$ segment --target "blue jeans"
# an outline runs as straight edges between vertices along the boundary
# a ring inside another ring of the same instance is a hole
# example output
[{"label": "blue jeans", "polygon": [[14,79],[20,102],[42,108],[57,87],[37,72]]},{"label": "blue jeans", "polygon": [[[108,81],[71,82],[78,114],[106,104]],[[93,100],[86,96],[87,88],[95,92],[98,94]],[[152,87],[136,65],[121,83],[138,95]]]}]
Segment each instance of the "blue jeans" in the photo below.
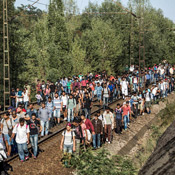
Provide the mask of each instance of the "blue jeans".
[{"label": "blue jeans", "polygon": [[45,135],[48,135],[49,129],[49,121],[40,121],[42,128],[41,136],[44,136],[44,132],[45,130]]},{"label": "blue jeans", "polygon": [[133,83],[134,91],[135,93],[137,88],[137,83]]},{"label": "blue jeans", "polygon": [[73,122],[74,118],[74,113],[73,109],[68,109],[68,122],[71,122],[69,121]]},{"label": "blue jeans", "polygon": [[87,119],[90,119],[91,111],[91,109],[84,108],[85,116]]},{"label": "blue jeans", "polygon": [[127,129],[127,124],[129,123],[128,120],[128,115],[125,115],[123,121],[124,119],[124,129]]},{"label": "blue jeans", "polygon": [[65,145],[64,143],[64,149],[63,147],[64,153],[71,153],[72,155],[73,149],[73,144],[71,145]]},{"label": "blue jeans", "polygon": [[93,146],[96,150],[96,147],[100,147],[100,134],[94,134],[93,137]]},{"label": "blue jeans", "polygon": [[60,118],[61,115],[60,108],[56,109],[54,111],[54,117],[59,118]]},{"label": "blue jeans", "polygon": [[12,99],[11,101],[12,103],[12,105],[15,109],[16,105],[15,99]]},{"label": "blue jeans", "polygon": [[24,162],[25,158],[25,157],[29,156],[28,148],[27,147],[27,143],[19,144],[17,142],[18,152],[18,153],[21,161],[22,159]]},{"label": "blue jeans", "polygon": [[41,100],[39,99],[37,99],[37,104],[40,105]]},{"label": "blue jeans", "polygon": [[27,111],[28,103],[30,102],[27,101],[25,102],[24,103],[24,107]]},{"label": "blue jeans", "polygon": [[33,151],[34,156],[36,157],[37,156],[38,148],[38,134],[34,134],[36,135],[30,135],[30,140]]},{"label": "blue jeans", "polygon": [[105,106],[108,106],[108,102],[109,98],[107,97],[103,97],[103,107],[105,110]]}]

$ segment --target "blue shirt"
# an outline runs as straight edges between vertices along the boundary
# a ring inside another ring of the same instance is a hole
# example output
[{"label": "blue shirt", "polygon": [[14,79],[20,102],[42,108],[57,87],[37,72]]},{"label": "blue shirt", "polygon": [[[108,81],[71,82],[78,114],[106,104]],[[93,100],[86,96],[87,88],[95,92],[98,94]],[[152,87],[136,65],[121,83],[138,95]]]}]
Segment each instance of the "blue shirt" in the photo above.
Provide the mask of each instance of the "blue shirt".
[{"label": "blue shirt", "polygon": [[111,93],[113,90],[113,85],[108,85],[108,87],[110,90]]},{"label": "blue shirt", "polygon": [[53,102],[53,106],[58,109],[61,109],[61,104],[63,101],[59,96],[58,98],[54,98]]},{"label": "blue shirt", "polygon": [[101,95],[102,94],[102,90],[103,90],[102,86],[96,86],[96,88],[95,88],[97,92],[97,95]]},{"label": "blue shirt", "polygon": [[120,107],[119,110],[117,107],[115,111],[116,113],[116,119],[118,119],[122,120],[122,115],[123,111]]}]

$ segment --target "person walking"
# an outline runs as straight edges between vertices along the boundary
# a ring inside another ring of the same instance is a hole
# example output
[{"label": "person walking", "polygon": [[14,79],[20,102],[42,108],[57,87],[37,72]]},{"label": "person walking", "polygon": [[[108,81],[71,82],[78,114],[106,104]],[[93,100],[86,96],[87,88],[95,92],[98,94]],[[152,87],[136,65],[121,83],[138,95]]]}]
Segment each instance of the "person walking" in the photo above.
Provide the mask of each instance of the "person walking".
[{"label": "person walking", "polygon": [[41,137],[45,136],[44,135],[45,132],[45,135],[48,135],[49,131],[49,126],[50,116],[50,112],[48,108],[46,107],[44,102],[43,101],[42,106],[39,110],[38,115],[40,119],[41,127],[42,125]]},{"label": "person walking", "polygon": [[93,118],[92,123],[94,127],[95,134],[93,136],[93,147],[94,149],[99,148],[100,148],[101,144],[101,138],[100,137],[103,133],[103,129],[102,122],[99,118],[98,120],[98,116],[97,113],[94,117],[94,120]]},{"label": "person walking", "polygon": [[32,147],[33,151],[33,155],[34,159],[36,159],[38,151],[38,136],[39,134],[42,130],[42,128],[39,121],[37,120],[36,119],[36,115],[34,112],[32,115],[32,119],[27,121],[28,126],[29,124],[30,132],[30,140]]},{"label": "person walking", "polygon": [[29,127],[25,122],[24,118],[20,118],[19,120],[19,124],[16,124],[13,130],[13,133],[10,139],[10,140],[14,138],[16,134],[16,141],[18,149],[18,152],[21,162],[23,162],[29,159],[29,154],[27,146],[28,143],[29,145],[30,132]]}]

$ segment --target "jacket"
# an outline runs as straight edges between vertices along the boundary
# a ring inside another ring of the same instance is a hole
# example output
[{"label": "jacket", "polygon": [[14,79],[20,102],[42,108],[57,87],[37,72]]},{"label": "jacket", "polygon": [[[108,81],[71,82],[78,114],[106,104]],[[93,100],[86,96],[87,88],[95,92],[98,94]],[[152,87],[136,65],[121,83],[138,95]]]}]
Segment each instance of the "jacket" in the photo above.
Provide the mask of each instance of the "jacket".
[{"label": "jacket", "polygon": [[98,134],[102,133],[103,131],[102,121],[99,119],[97,119],[97,123],[95,119],[93,119],[92,121],[92,125],[93,123],[95,133]]}]

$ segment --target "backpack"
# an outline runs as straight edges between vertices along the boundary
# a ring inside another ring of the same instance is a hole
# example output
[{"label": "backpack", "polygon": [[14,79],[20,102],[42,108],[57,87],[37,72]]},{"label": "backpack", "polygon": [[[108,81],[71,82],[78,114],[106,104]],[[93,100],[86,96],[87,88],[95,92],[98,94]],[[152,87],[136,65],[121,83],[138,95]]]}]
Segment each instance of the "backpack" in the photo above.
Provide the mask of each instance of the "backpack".
[{"label": "backpack", "polygon": [[[74,106],[75,104],[75,99],[73,98],[72,97],[73,101]],[[68,106],[69,104],[69,97],[68,99]]]},{"label": "backpack", "polygon": [[[73,131],[71,131],[71,143],[73,140]],[[65,138],[66,130],[64,132],[64,141],[65,143]]]}]

